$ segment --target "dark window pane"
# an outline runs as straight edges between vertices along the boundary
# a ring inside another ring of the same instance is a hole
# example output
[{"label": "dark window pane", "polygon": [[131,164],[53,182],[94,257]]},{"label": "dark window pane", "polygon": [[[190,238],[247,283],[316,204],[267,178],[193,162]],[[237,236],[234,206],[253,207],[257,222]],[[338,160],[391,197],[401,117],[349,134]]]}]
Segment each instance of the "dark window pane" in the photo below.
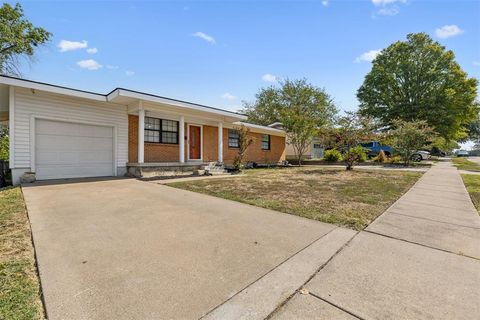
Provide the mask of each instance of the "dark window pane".
[{"label": "dark window pane", "polygon": [[162,132],[162,143],[169,143],[174,144],[178,143],[177,134],[178,133],[172,132]]},{"label": "dark window pane", "polygon": [[178,123],[177,121],[167,120],[162,120],[162,131],[178,132]]},{"label": "dark window pane", "polygon": [[237,148],[239,147],[238,136],[238,131],[233,129],[229,129],[228,134],[229,132],[228,145],[228,146],[233,148]]},{"label": "dark window pane", "polygon": [[262,136],[262,149],[265,150],[269,150],[270,148],[270,135],[265,134],[263,135]]}]

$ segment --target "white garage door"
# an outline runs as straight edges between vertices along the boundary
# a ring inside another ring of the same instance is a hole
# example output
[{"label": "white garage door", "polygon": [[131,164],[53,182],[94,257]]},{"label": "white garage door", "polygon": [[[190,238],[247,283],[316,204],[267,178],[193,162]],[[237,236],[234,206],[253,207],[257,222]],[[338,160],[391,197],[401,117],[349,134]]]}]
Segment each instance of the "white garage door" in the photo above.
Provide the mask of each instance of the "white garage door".
[{"label": "white garage door", "polygon": [[38,180],[83,177],[110,176],[114,175],[113,138],[113,127],[90,125],[37,119],[35,125],[35,151],[36,177]]}]

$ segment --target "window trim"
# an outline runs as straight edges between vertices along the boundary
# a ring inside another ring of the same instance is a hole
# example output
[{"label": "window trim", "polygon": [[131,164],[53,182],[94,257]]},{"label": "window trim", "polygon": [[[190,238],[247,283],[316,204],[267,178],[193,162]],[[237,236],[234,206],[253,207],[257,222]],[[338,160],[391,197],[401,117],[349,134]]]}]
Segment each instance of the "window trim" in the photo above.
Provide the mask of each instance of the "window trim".
[{"label": "window trim", "polygon": [[[231,149],[239,149],[239,139],[238,130],[230,128],[228,130],[228,148]],[[237,145],[235,146],[231,146],[230,143],[230,132],[237,132],[237,138],[236,136]]]},{"label": "window trim", "polygon": [[[271,150],[271,135],[267,134],[262,134],[261,147],[262,150],[267,151]],[[263,140],[264,136],[267,136],[268,138],[268,148],[264,148],[264,144],[263,146],[264,141]]]},{"label": "window trim", "polygon": [[[145,125],[144,129],[144,143],[163,144],[174,145],[178,145],[179,143],[179,121],[175,120],[165,119],[145,116],[145,123],[147,119],[155,119],[160,121],[159,129],[147,129]],[[148,131],[159,132],[159,141],[147,141],[145,138],[145,133]],[[173,131],[163,130],[163,121],[171,121],[176,123],[177,131]],[[165,142],[164,143],[162,135],[163,132],[168,133],[175,133],[176,135],[176,142]]]}]

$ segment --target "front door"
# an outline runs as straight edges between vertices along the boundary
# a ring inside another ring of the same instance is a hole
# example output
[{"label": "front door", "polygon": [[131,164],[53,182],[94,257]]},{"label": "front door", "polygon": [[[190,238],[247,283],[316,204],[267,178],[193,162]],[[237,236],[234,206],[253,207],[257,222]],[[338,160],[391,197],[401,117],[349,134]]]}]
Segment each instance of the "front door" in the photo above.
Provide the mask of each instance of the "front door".
[{"label": "front door", "polygon": [[201,159],[201,128],[198,126],[189,126],[189,159],[195,160],[196,159]]}]

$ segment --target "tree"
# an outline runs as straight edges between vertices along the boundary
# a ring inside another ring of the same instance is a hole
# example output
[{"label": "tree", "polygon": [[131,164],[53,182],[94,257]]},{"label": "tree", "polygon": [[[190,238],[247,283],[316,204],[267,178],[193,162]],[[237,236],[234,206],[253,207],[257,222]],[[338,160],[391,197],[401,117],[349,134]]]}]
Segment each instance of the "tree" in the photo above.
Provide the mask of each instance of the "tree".
[{"label": "tree", "polygon": [[364,117],[357,113],[347,112],[345,116],[341,117],[338,121],[338,126],[336,129],[335,137],[333,138],[342,152],[342,158],[346,165],[346,170],[352,170],[355,164],[366,159],[366,152],[364,148],[358,145],[363,141],[370,140],[372,133],[372,123],[371,119]]},{"label": "tree", "polygon": [[31,22],[24,18],[23,10],[19,2],[13,7],[5,2],[0,9],[0,74],[9,74],[19,76],[20,74],[19,70],[20,58],[24,56],[29,57],[33,56],[35,48],[47,42],[52,35],[43,28],[35,27]]},{"label": "tree", "polygon": [[379,120],[381,126],[388,130],[395,127],[395,120],[414,121],[423,120],[441,136],[448,140],[460,140],[466,137],[469,124],[476,119],[478,112],[478,106],[476,102],[478,80],[474,78],[469,78],[456,61],[453,51],[447,51],[439,43],[434,41],[426,33],[408,34],[407,41],[397,41],[385,49],[374,59],[372,69],[366,76],[364,82],[357,92],[357,96],[360,102],[360,112],[364,115],[371,116]]},{"label": "tree", "polygon": [[332,124],[337,110],[332,100],[325,90],[308,83],[306,79],[296,80],[287,80],[281,82],[279,87],[272,86],[268,88],[263,88],[257,93],[255,102],[251,104],[245,104],[243,112],[247,114],[249,123],[250,122],[262,125],[266,125],[276,122],[281,122],[287,134],[287,142],[293,147],[300,166],[304,154],[314,138],[317,134],[319,129]]},{"label": "tree", "polygon": [[394,120],[395,129],[390,133],[391,137],[392,147],[399,153],[406,166],[409,165],[412,155],[419,149],[425,146],[428,140],[432,138],[432,129],[428,125],[426,121],[415,121],[409,122],[402,120]]},{"label": "tree", "polygon": [[248,147],[254,142],[254,140],[250,135],[250,130],[243,125],[241,125],[236,129],[238,133],[238,153],[236,157],[234,159],[233,163],[235,170],[240,171],[243,169],[244,163],[244,158],[245,158]]}]

